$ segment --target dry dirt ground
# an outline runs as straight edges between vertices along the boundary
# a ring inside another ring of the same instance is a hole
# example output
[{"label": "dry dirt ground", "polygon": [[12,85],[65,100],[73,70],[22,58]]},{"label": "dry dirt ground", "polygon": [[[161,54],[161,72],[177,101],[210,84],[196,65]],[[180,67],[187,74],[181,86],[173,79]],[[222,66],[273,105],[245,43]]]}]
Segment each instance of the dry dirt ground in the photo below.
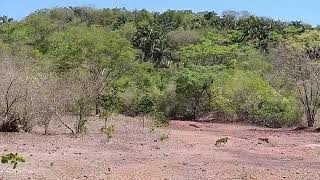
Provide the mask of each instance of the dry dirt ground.
[{"label": "dry dirt ground", "polygon": [[[320,179],[320,134],[302,131],[294,131],[287,129],[270,129],[230,124],[199,123],[183,121],[171,121],[170,126],[164,129],[155,129],[152,133],[149,127],[142,128],[140,119],[135,119],[123,117],[117,117],[108,123],[115,125],[114,137],[108,140],[106,136],[98,132],[103,123],[100,119],[91,119],[87,128],[87,134],[72,136],[59,125],[52,125],[50,131],[51,135],[46,136],[41,134],[42,129],[38,129],[33,133],[0,134],[0,155],[9,152],[17,152],[25,156],[26,162],[18,165],[17,169],[9,168],[4,175],[4,179],[60,180],[87,179],[93,180],[106,179],[157,179],[161,180],[210,179]],[[224,137],[230,138],[226,144],[219,146],[215,146],[216,140]],[[0,165],[0,174],[8,166]],[[269,142],[259,140],[259,138],[267,138]]]}]

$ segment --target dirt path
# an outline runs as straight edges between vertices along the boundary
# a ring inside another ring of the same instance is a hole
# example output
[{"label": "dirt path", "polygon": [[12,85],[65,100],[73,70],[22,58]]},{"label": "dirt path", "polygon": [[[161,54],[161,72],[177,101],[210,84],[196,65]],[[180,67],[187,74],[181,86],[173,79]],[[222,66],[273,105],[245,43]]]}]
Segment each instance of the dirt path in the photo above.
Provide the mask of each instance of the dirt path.
[{"label": "dirt path", "polygon": [[[52,135],[44,136],[39,133],[23,134],[0,134],[0,154],[7,152],[17,152],[23,154],[27,162],[19,165],[16,170],[9,169],[4,175],[5,179],[39,179],[56,180],[90,179],[94,180],[105,179],[158,179],[162,180],[181,179],[320,179],[320,135],[312,132],[298,132],[285,129],[279,130],[260,128],[249,126],[172,121],[168,129],[157,129],[151,133],[149,128],[143,129],[137,119],[120,117],[109,123],[115,125],[116,132],[110,141],[97,131],[104,122],[96,120],[91,120],[88,127],[88,133],[82,136],[74,137],[63,132],[62,127],[55,125],[51,129]],[[216,140],[223,137],[228,137],[229,141],[225,145],[215,146]],[[7,167],[0,164],[0,173]],[[269,142],[259,140],[259,138],[267,138]]]}]

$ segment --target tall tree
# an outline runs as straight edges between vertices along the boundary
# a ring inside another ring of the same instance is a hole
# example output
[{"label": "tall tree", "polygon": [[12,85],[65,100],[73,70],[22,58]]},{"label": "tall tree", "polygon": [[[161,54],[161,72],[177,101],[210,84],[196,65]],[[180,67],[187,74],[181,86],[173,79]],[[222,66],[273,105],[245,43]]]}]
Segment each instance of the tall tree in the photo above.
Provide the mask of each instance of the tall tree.
[{"label": "tall tree", "polygon": [[150,60],[155,63],[156,66],[168,65],[172,59],[172,51],[171,47],[170,42],[168,39],[166,31],[164,30],[162,26],[156,23],[145,23],[140,25],[137,29],[137,31],[134,35],[132,39],[132,42],[134,46],[142,51],[141,60],[146,61]]},{"label": "tall tree", "polygon": [[281,73],[295,85],[297,91],[298,97],[303,106],[305,115],[307,121],[308,127],[313,127],[315,122],[316,117],[318,110],[320,107],[320,64],[319,62],[320,58],[319,54],[320,54],[320,31],[310,31],[302,34],[296,38],[288,42],[287,46],[279,47],[276,56],[275,60],[276,66]]},{"label": "tall tree", "polygon": [[0,24],[2,24],[13,21],[13,18],[9,18],[8,16],[4,15],[2,16],[0,16]]}]

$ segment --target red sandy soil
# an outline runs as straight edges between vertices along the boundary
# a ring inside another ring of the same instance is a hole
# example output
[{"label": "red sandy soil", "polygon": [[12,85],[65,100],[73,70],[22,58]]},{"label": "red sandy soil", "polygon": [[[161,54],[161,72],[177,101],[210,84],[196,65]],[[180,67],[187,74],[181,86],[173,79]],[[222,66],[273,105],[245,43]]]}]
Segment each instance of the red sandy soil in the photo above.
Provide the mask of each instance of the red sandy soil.
[{"label": "red sandy soil", "polygon": [[[115,136],[109,140],[98,131],[104,122],[97,119],[90,119],[86,134],[74,136],[67,133],[62,126],[54,124],[50,130],[51,135],[41,135],[42,129],[37,128],[34,133],[0,133],[0,154],[11,152],[17,152],[25,157],[26,162],[21,164],[14,170],[10,167],[4,174],[4,179],[61,180],[86,179],[94,180],[115,179],[157,179],[161,180],[208,179],[306,179],[320,179],[320,134],[303,131],[293,131],[289,129],[271,129],[248,126],[229,124],[199,123],[184,121],[171,121],[169,128],[160,129],[150,132],[150,128],[142,128],[140,119],[135,119],[123,117],[117,117],[107,124],[115,125]],[[228,142],[219,146],[215,146],[216,139],[228,137]],[[8,165],[0,165],[0,178],[3,171]],[[269,142],[262,141],[258,138],[267,138]]]}]

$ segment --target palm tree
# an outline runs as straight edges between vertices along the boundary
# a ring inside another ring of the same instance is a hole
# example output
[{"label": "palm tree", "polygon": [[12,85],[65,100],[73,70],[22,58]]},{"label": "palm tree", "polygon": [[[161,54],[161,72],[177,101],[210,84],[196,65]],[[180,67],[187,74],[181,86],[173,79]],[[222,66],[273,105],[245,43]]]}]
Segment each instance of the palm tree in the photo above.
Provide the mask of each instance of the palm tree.
[{"label": "palm tree", "polygon": [[142,50],[142,55],[141,59],[144,61],[152,60],[155,64],[157,66],[159,66],[164,63],[171,58],[171,47],[167,37],[167,33],[164,31],[163,27],[158,24],[154,23],[150,24],[145,24],[138,27],[138,29],[137,33],[133,36],[132,41],[133,45],[137,48],[141,50]]}]

